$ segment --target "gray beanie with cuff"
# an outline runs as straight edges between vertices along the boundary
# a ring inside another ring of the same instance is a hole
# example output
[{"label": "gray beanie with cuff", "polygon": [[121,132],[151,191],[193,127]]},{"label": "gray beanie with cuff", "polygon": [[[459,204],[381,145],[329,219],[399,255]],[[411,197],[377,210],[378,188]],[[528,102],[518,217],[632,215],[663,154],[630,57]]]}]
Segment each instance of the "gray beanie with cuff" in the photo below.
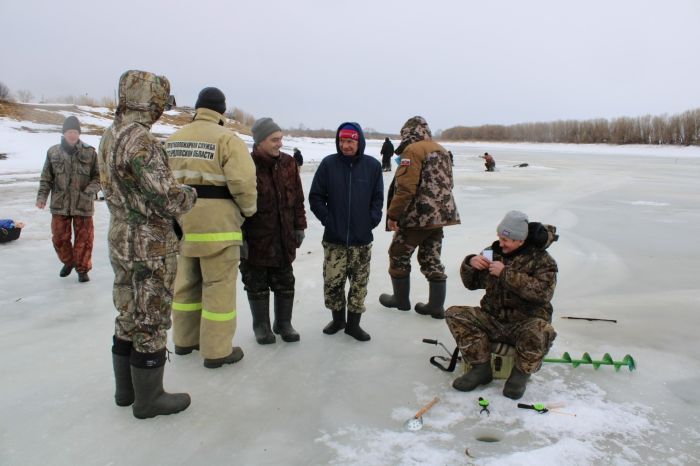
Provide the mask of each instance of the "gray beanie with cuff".
[{"label": "gray beanie with cuff", "polygon": [[273,118],[265,117],[257,120],[252,127],[251,131],[252,131],[254,141],[256,144],[261,142],[265,140],[268,136],[277,131],[281,131],[281,128],[271,119]]},{"label": "gray beanie with cuff", "polygon": [[522,212],[513,210],[507,213],[503,219],[499,224],[497,228],[497,235],[514,240],[519,240],[523,241],[527,238],[528,232],[528,218],[526,214]]}]

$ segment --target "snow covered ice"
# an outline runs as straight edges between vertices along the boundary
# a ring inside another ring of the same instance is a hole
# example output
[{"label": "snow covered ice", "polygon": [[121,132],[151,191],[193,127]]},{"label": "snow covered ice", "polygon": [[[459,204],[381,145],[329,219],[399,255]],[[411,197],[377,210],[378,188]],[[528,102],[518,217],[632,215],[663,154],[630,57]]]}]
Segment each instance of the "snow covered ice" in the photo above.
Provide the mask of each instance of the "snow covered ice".
[{"label": "snow covered ice", "polygon": [[[50,213],[34,208],[39,175],[48,146],[59,142],[60,129],[0,119],[0,177],[0,216],[28,223],[18,241],[0,245],[0,374],[0,465],[77,464],[395,465],[700,464],[700,321],[697,265],[700,261],[700,148],[510,144],[445,144],[455,155],[455,192],[462,219],[460,226],[446,228],[443,255],[449,277],[446,305],[477,304],[483,291],[470,292],[462,286],[457,269],[466,254],[479,251],[495,239],[495,227],[507,210],[523,210],[533,219],[556,225],[561,239],[549,249],[560,268],[554,302],[554,326],[559,334],[549,355],[557,358],[565,351],[577,358],[587,351],[596,360],[609,352],[616,361],[630,353],[638,363],[637,372],[548,363],[531,379],[522,403],[558,402],[577,417],[519,409],[501,394],[503,380],[464,394],[450,388],[456,374],[442,373],[427,362],[443,350],[420,340],[433,337],[452,349],[453,342],[444,321],[379,306],[378,295],[391,290],[387,252],[391,234],[376,228],[366,313],[361,324],[373,339],[363,344],[342,333],[330,337],[320,331],[331,318],[323,304],[321,226],[308,209],[309,229],[294,266],[297,280],[293,325],[301,334],[301,343],[261,346],[255,343],[247,301],[239,279],[237,344],[246,352],[242,362],[216,370],[204,369],[200,355],[172,356],[166,372],[165,389],[190,392],[192,405],[180,414],[139,421],[113,401],[114,386],[110,350],[115,313],[111,299],[112,271],[107,258],[106,237],[109,215],[104,203],[96,203],[94,265],[89,284],[78,283],[75,274],[62,280],[50,239]],[[317,162],[335,148],[332,140],[286,137],[284,151],[298,146],[304,154],[302,181],[307,194]],[[435,396],[441,399],[424,417],[424,429],[413,433],[403,429],[404,421]],[[428,287],[414,260],[411,303],[427,300]],[[486,151],[495,155],[498,172],[486,173],[479,155]],[[617,323],[564,320],[563,315],[617,319]],[[479,416],[478,396],[491,400],[491,416]],[[500,442],[486,443],[475,440],[486,431],[500,435]],[[367,152],[377,156],[382,140],[368,142]],[[85,134],[82,140],[97,147],[100,138]],[[175,129],[160,124],[155,130],[166,133]],[[53,132],[26,132],[20,126]],[[394,174],[386,173],[385,189]]]}]

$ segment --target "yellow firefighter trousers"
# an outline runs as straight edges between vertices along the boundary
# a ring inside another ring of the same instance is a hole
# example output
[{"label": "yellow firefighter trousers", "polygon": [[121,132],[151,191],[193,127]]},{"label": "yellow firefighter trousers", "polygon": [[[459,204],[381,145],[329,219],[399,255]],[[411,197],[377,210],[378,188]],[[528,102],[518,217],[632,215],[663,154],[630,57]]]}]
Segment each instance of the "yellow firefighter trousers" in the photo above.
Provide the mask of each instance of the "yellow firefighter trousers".
[{"label": "yellow firefighter trousers", "polygon": [[204,257],[179,256],[173,303],[173,339],[176,346],[187,347],[199,345],[202,357],[206,359],[216,359],[228,356],[232,349],[232,341],[236,328],[236,286],[240,253],[240,246],[232,245],[210,256]]}]

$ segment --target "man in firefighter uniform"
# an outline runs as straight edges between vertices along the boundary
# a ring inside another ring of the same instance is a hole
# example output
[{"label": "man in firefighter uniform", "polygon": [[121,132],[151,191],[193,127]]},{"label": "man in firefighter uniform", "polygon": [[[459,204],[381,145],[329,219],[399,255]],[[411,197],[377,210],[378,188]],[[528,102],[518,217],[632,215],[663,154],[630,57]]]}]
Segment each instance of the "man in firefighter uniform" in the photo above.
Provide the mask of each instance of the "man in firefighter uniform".
[{"label": "man in firefighter uniform", "polygon": [[241,228],[244,218],[256,213],[257,199],[255,166],[245,145],[234,133],[224,127],[225,95],[218,88],[208,87],[200,92],[195,106],[196,110],[194,121],[173,134],[165,143],[170,165],[179,182],[195,187],[199,199],[194,209],[183,216],[184,237],[178,267],[173,304],[173,336],[176,354],[183,355],[199,349],[206,368],[216,368],[239,361],[244,355],[240,347],[231,347],[236,328],[236,285],[241,243],[243,239]]}]

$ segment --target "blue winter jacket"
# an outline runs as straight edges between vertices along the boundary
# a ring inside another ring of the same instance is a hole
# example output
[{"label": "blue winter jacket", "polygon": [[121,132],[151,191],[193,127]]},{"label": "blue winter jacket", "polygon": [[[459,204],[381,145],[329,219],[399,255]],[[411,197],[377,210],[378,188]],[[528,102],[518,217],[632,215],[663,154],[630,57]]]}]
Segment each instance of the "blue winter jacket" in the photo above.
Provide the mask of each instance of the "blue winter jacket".
[{"label": "blue winter jacket", "polygon": [[323,241],[347,246],[366,245],[373,241],[372,230],[381,222],[383,202],[383,181],[381,163],[373,157],[364,154],[365,142],[363,131],[359,124],[351,122],[359,133],[358,152],[354,157],[344,156],[340,149],[338,135],[341,127],[349,123],[341,123],[336,134],[336,154],[326,156],[319,165],[314,176],[309,195],[310,209],[325,227]]}]

